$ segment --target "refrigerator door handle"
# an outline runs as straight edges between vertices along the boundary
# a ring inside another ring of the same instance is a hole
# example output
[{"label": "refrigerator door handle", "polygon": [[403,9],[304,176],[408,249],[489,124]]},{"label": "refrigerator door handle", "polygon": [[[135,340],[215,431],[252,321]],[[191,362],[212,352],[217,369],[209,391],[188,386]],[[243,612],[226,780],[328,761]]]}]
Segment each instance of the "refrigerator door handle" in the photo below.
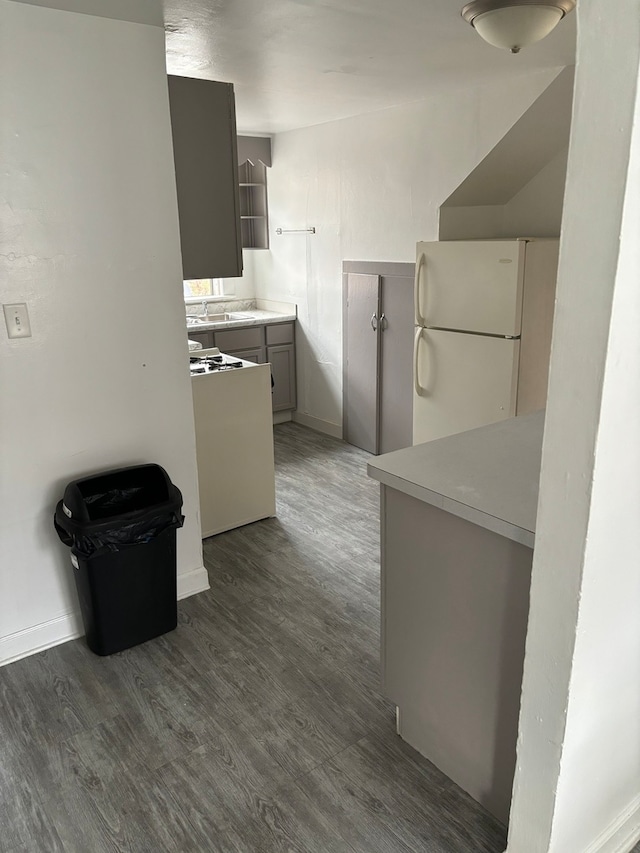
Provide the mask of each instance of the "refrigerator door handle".
[{"label": "refrigerator door handle", "polygon": [[376,314],[375,311],[372,315],[370,322],[372,328],[374,332],[377,331],[378,325],[378,319]]},{"label": "refrigerator door handle", "polygon": [[420,291],[421,273],[422,267],[426,267],[426,256],[424,252],[421,252],[418,257],[416,264],[414,287],[415,317],[416,324],[420,326],[426,326],[427,324],[425,319],[422,315],[420,305]]},{"label": "refrigerator door handle", "polygon": [[420,384],[419,377],[419,359],[418,361],[420,342],[423,331],[426,331],[421,327],[417,327],[414,343],[414,386],[416,395],[421,396],[426,396],[427,390]]}]

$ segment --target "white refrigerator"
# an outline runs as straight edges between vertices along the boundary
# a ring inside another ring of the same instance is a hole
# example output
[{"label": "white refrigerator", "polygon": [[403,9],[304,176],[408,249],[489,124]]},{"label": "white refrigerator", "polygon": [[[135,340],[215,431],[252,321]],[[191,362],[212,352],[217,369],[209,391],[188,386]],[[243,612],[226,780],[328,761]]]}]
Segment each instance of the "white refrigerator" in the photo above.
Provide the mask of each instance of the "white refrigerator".
[{"label": "white refrigerator", "polygon": [[[535,371],[545,371],[544,360],[548,366],[558,241],[543,241],[552,246],[546,250],[545,263],[528,263],[526,240],[507,239],[503,240],[423,242],[417,245],[415,292],[413,443],[417,444],[488,424],[516,415],[526,267],[542,282],[531,288],[534,321],[541,310],[534,305],[538,293],[547,294],[546,301],[551,303],[551,316],[536,342],[536,327],[529,329],[529,349],[536,361]],[[538,380],[540,405],[544,405],[546,373]]]}]

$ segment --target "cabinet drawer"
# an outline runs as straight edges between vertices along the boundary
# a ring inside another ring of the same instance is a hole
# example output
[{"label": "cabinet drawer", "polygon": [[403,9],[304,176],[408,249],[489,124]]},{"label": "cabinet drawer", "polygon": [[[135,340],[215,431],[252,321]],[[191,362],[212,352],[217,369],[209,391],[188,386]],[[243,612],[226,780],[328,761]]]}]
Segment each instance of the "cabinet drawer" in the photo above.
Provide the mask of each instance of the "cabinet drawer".
[{"label": "cabinet drawer", "polygon": [[233,356],[240,359],[253,362],[257,364],[261,364],[266,362],[266,354],[264,346],[252,349],[246,349],[235,351],[227,351],[227,355]]},{"label": "cabinet drawer", "polygon": [[266,341],[267,345],[273,345],[293,343],[294,341],[294,324],[292,322],[266,326]]},{"label": "cabinet drawer", "polygon": [[213,333],[209,331],[197,332],[188,329],[188,339],[202,344],[203,348],[209,348],[213,346]]},{"label": "cabinet drawer", "polygon": [[223,352],[229,352],[234,350],[247,349],[252,349],[263,345],[263,327],[259,326],[254,326],[249,328],[233,329],[224,330],[215,332],[215,344]]}]

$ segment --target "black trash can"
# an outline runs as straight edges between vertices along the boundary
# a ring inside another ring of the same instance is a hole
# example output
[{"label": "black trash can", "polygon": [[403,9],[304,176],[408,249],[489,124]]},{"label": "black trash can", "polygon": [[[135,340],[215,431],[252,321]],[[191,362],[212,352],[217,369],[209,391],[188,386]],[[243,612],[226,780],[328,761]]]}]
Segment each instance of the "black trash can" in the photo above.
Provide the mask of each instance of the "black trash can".
[{"label": "black trash can", "polygon": [[108,471],[69,483],[55,511],[54,523],[60,539],[71,548],[71,556],[88,646],[97,655],[108,655],[147,641],[177,627],[176,565],[176,531],[183,523],[181,494],[162,467],[154,463]]}]

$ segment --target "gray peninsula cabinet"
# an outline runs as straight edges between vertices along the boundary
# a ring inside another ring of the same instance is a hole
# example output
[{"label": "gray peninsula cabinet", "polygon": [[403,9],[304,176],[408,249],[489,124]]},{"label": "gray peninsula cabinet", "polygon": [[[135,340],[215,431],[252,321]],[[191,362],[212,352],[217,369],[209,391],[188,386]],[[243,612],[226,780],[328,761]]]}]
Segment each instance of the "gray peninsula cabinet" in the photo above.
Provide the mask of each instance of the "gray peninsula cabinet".
[{"label": "gray peninsula cabinet", "polygon": [[243,273],[242,257],[234,92],[232,84],[169,75],[168,82],[184,279],[239,277]]},{"label": "gray peninsula cabinet", "polygon": [[504,823],[508,823],[515,765],[522,676],[525,650],[543,428],[542,411],[422,444],[379,457],[368,464],[369,475],[381,482],[381,619],[382,685],[385,696],[396,704],[398,734]]}]

